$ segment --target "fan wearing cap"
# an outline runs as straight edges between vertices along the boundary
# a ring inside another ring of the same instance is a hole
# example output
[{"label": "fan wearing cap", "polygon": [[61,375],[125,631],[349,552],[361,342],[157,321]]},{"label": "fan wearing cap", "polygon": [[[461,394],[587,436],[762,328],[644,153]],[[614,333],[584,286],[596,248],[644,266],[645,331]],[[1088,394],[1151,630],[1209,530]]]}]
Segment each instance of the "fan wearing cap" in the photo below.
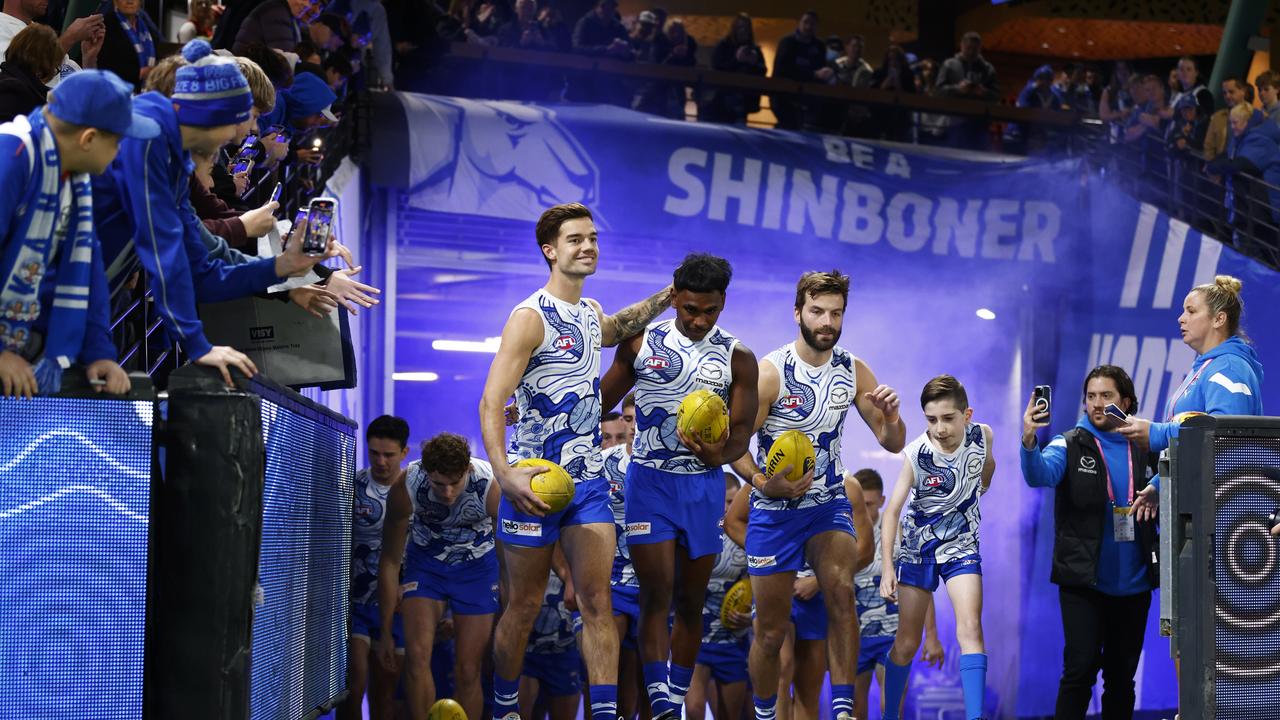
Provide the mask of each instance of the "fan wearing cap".
[{"label": "fan wearing cap", "polygon": [[146,92],[133,101],[139,113],[159,124],[161,134],[153,140],[125,140],[114,163],[94,184],[94,215],[101,238],[109,284],[118,289],[140,265],[146,270],[159,314],[169,333],[196,363],[218,368],[227,384],[231,384],[230,366],[251,377],[257,370],[247,356],[229,347],[212,345],[206,338],[196,310],[196,302],[219,302],[263,292],[281,278],[305,273],[322,258],[303,256],[300,243],[294,243],[280,256],[234,265],[210,256],[202,239],[202,224],[189,202],[189,183],[193,167],[190,150],[212,156],[235,135],[238,125],[249,119],[253,101],[249,85],[234,60],[214,55],[208,42],[197,38],[182,49],[188,64],[178,69],[172,98],[158,92]]},{"label": "fan wearing cap", "polygon": [[47,106],[0,126],[0,391],[5,396],[28,396],[59,391],[64,370],[74,363],[85,364],[87,378],[98,390],[120,395],[130,390],[129,377],[116,362],[117,353],[110,336],[110,303],[101,250],[93,223],[90,175],[103,173],[116,156],[123,136],[145,141],[161,132],[156,123],[133,112],[130,86],[109,73],[89,69],[68,77],[49,93]]}]

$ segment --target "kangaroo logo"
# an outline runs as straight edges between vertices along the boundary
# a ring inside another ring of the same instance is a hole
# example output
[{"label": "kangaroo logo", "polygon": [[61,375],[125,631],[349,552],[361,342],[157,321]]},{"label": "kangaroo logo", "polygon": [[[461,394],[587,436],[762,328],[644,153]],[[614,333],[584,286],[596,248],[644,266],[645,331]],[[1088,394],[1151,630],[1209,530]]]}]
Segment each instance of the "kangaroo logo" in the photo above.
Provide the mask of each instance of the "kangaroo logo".
[{"label": "kangaroo logo", "polygon": [[[594,208],[599,199],[599,171],[571,133],[558,122],[552,109],[516,103],[406,94],[401,96],[408,120],[417,131],[411,134],[411,204],[429,209],[447,207],[454,213],[518,219],[534,218],[549,205],[578,201]],[[597,225],[606,225],[597,215]]]}]

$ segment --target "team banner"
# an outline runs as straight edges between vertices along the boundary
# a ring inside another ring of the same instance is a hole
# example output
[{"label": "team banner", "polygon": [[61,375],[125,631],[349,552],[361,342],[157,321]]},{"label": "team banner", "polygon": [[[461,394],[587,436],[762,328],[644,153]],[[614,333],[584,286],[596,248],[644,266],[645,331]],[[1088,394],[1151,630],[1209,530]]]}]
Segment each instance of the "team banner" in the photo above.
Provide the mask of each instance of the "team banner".
[{"label": "team banner", "polygon": [[[1246,327],[1255,329],[1264,364],[1274,341],[1263,329],[1275,326],[1276,276],[1138,201],[1076,162],[1001,158],[838,137],[671,121],[608,106],[540,105],[401,94],[403,117],[379,117],[372,172],[388,187],[402,286],[414,288],[397,315],[397,369],[430,370],[441,377],[427,389],[396,384],[395,403],[414,428],[457,431],[479,443],[479,421],[471,411],[452,414],[444,425],[433,399],[470,409],[478,401],[488,357],[435,352],[433,340],[498,336],[511,308],[544,282],[546,270],[533,239],[533,222],[551,204],[577,201],[591,207],[600,233],[600,268],[585,289],[611,312],[670,282],[671,272],[688,252],[711,252],[729,258],[735,272],[720,323],[760,357],[795,338],[795,280],[806,270],[838,268],[853,278],[841,343],[899,391],[909,440],[925,430],[918,397],[925,381],[944,372],[965,383],[976,420],[993,426],[997,477],[981,504],[989,717],[1051,717],[1063,658],[1057,589],[1048,581],[1052,534],[1052,492],[1027,487],[1017,467],[1022,413],[1033,384],[1054,384],[1054,433],[1073,426],[1081,410],[1080,382],[1091,365],[1112,361],[1135,374],[1144,415],[1149,417],[1190,367],[1192,355],[1179,339],[1176,319],[1188,288],[1220,271],[1245,279]],[[963,717],[953,613],[942,591],[936,595],[946,659],[941,669],[915,665],[905,717]],[[1168,642],[1156,635],[1155,602],[1138,681],[1139,708],[1168,709],[1176,703]],[[903,460],[881,449],[856,414],[851,414],[842,441],[846,469],[874,468],[892,488]]]}]

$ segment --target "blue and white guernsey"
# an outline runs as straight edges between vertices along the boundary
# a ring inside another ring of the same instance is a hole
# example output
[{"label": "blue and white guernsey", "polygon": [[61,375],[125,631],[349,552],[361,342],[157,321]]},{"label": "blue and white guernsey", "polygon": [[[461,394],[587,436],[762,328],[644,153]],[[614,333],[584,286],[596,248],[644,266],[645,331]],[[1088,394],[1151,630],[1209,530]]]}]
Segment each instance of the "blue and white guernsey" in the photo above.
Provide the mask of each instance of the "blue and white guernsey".
[{"label": "blue and white guernsey", "polygon": [[413,544],[409,552],[423,553],[439,563],[457,565],[478,560],[495,549],[493,520],[486,511],[485,499],[494,478],[491,465],[483,460],[472,458],[470,471],[463,490],[452,505],[446,505],[438,499],[419,460],[409,464],[406,475],[406,489],[414,506],[410,534]]},{"label": "blue and white guernsey", "polygon": [[854,404],[857,387],[854,355],[839,347],[835,347],[829,360],[820,367],[810,366],[801,359],[791,343],[769,354],[765,359],[776,367],[779,375],[779,391],[757,436],[757,462],[762,468],[775,438],[787,430],[798,430],[806,434],[815,447],[816,462],[812,486],[804,495],[793,499],[769,498],[756,489],[752,493],[753,508],[772,510],[812,507],[846,496],[843,483],[844,469],[841,459],[841,437],[847,413]]},{"label": "blue and white guernsey", "polygon": [[674,473],[689,474],[706,472],[710,469],[681,443],[676,434],[677,409],[684,397],[695,390],[706,389],[713,391],[728,405],[730,385],[732,381],[731,358],[738,340],[717,325],[700,341],[692,341],[679,331],[673,318],[651,324],[646,329],[635,362],[636,431],[633,461],[640,465]]},{"label": "blue and white guernsey", "polygon": [[944,454],[929,438],[927,432],[915,439],[903,450],[914,471],[912,496],[901,522],[901,540],[898,561],[919,564],[940,564],[978,554],[979,548],[977,533],[980,520],[979,499],[983,469],[989,452],[981,424],[969,423],[965,429],[963,441],[953,454]]},{"label": "blue and white guernsey", "polygon": [[722,547],[715,561],[704,602],[702,642],[708,644],[739,644],[749,631],[749,626],[734,631],[724,626],[720,619],[721,609],[726,592],[739,580],[746,577],[747,556],[744,550],[722,532]]},{"label": "blue and white guernsey", "polygon": [[880,596],[880,584],[883,573],[883,562],[881,556],[881,527],[879,522],[873,524],[875,548],[872,562],[855,575],[855,596],[861,637],[882,637],[895,635],[898,627],[899,619],[897,605]]},{"label": "blue and white guernsey", "polygon": [[609,501],[614,520],[616,535],[616,546],[610,586],[639,588],[638,579],[635,574],[626,540],[625,504],[624,499],[627,470],[631,458],[624,443],[609,448],[603,452],[603,473],[609,485]]},{"label": "blue and white guernsey", "polygon": [[530,358],[516,391],[516,400],[519,418],[511,437],[508,453],[510,462],[528,458],[543,458],[561,465],[576,482],[597,478],[601,470],[601,436],[600,359],[602,338],[600,320],[594,307],[584,300],[572,304],[559,300],[542,288],[514,308],[530,308],[540,316],[544,330],[542,342]]},{"label": "blue and white guernsey", "polygon": [[580,627],[582,620],[564,606],[564,582],[553,572],[549,577],[544,596],[544,601],[534,622],[525,653],[542,655],[562,653],[574,648],[576,644],[576,632]]},{"label": "blue and white guernsey", "polygon": [[373,480],[368,469],[357,471],[354,482],[351,582],[351,599],[354,604],[369,604],[377,602],[377,584],[384,523],[387,509],[387,501],[392,485],[383,485]]}]

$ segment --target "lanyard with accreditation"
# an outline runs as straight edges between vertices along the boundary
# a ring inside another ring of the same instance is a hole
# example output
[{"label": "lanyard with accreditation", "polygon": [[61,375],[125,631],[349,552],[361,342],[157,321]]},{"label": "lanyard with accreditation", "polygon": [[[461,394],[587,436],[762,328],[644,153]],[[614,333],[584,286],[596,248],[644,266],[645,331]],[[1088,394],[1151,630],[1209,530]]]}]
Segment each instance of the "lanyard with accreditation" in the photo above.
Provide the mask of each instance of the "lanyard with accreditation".
[{"label": "lanyard with accreditation", "polygon": [[1109,466],[1101,445],[1096,437],[1091,436],[1100,453],[1106,475],[1105,483],[1112,510],[1113,528],[1113,535],[1116,542],[1133,542],[1136,538],[1134,517],[1131,513],[1131,508],[1135,495],[1135,488],[1132,455],[1132,444],[1127,442],[1126,446],[1128,459],[1129,477],[1128,492],[1125,506],[1118,506],[1113,488]]}]

